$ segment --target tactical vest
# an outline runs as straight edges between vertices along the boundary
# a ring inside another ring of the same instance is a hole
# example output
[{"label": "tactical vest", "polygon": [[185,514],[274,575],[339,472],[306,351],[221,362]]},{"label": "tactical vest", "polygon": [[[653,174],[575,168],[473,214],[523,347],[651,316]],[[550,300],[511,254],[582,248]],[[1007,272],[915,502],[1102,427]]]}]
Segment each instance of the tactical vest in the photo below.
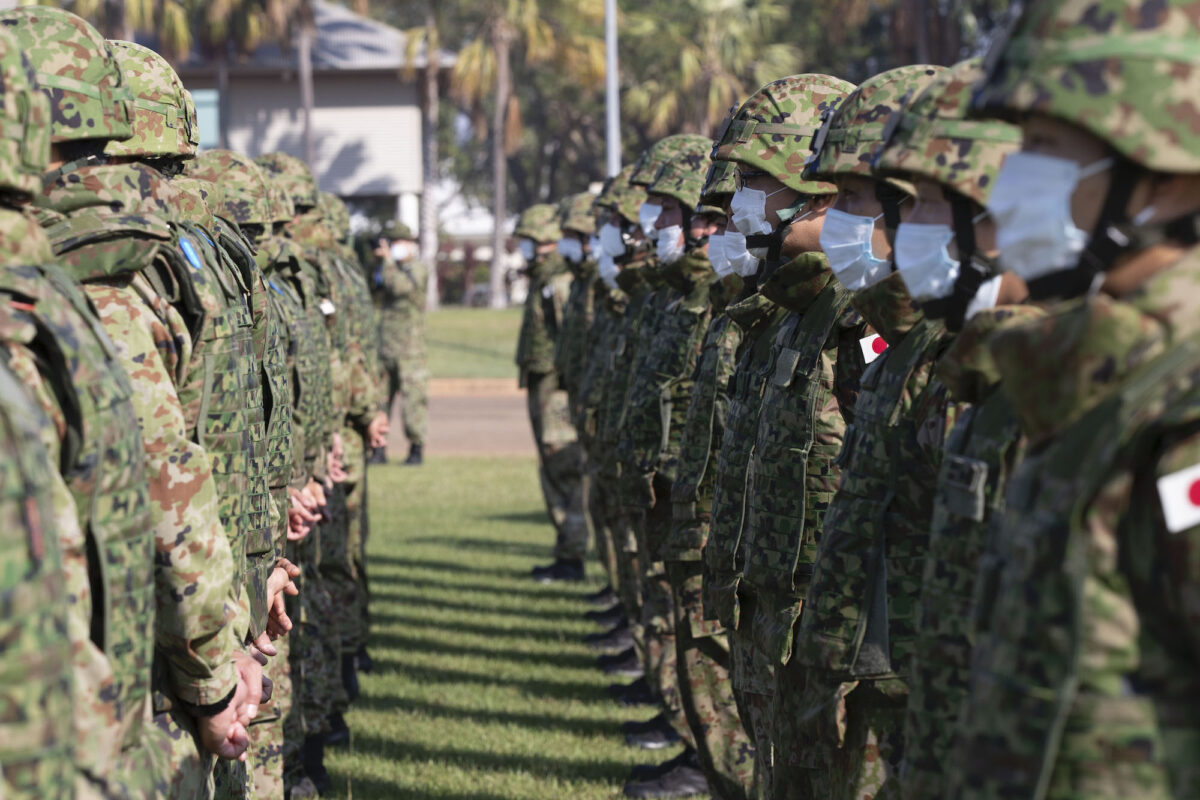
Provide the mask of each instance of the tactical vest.
[{"label": "tactical vest", "polygon": [[[1001,539],[988,553],[1001,556],[981,571],[977,601],[989,624],[980,630],[973,662],[969,701],[964,707],[961,774],[955,774],[947,797],[1042,798],[1047,797],[1180,798],[1169,788],[1164,764],[1174,756],[1194,765],[1191,749],[1173,754],[1160,733],[1184,718],[1190,734],[1180,741],[1196,741],[1194,695],[1176,698],[1180,708],[1155,703],[1156,677],[1145,659],[1147,637],[1139,631],[1142,626],[1164,633],[1145,599],[1161,597],[1160,577],[1147,567],[1164,557],[1159,542],[1119,537],[1120,554],[1098,551],[1087,520],[1102,488],[1123,467],[1148,463],[1168,432],[1180,426],[1197,431],[1196,386],[1200,384],[1200,340],[1192,338],[1170,346],[1166,353],[1116,378],[1120,385],[1041,447],[1031,448],[1008,482],[1003,520],[993,530]],[[1153,475],[1137,472],[1126,526],[1117,532],[1159,530]]]},{"label": "tactical vest", "polygon": [[817,538],[824,513],[834,493],[835,461],[841,437],[818,436],[819,414],[828,408],[833,396],[838,343],[830,337],[840,317],[849,305],[849,294],[834,282],[802,313],[790,313],[775,339],[772,360],[775,367],[765,386],[749,478],[750,486],[743,536],[745,557],[744,581],[759,591],[795,601],[783,604],[782,615],[771,627],[765,651],[782,664],[790,658],[792,622],[798,617],[816,553]]},{"label": "tactical vest", "polygon": [[916,442],[918,422],[912,414],[929,386],[933,365],[947,342],[942,324],[921,319],[901,341],[884,352],[864,373],[860,394],[837,461],[842,470],[841,482],[826,514],[806,603],[803,607],[796,651],[802,665],[856,677],[887,677],[900,670],[907,674],[915,635],[913,626],[928,538],[928,527],[938,464],[921,453]]},{"label": "tactical vest", "polygon": [[706,331],[694,376],[694,384],[681,437],[679,464],[671,494],[674,525],[664,549],[665,560],[699,561],[708,539],[715,471],[711,467],[722,439],[729,400],[728,391],[742,337],[742,329],[729,315],[722,313],[711,320]]},{"label": "tactical vest", "polygon": [[[61,204],[70,216],[43,211],[46,234],[67,273],[46,265],[37,271],[55,287],[56,295],[35,303],[35,313],[57,349],[63,354],[78,401],[83,430],[74,446],[80,448],[64,474],[79,511],[81,523],[96,548],[92,638],[110,660],[115,684],[113,709],[126,726],[123,745],[131,745],[139,739],[145,699],[149,695],[155,624],[154,521],[145,469],[146,458],[140,425],[131,402],[132,388],[116,350],[88,302],[71,279],[82,282],[138,273],[158,261],[173,239],[170,228],[163,218],[139,212],[140,195],[133,189],[140,171],[128,166],[83,168],[88,184],[76,183],[91,193]],[[7,287],[18,292],[34,291],[27,285]],[[6,281],[15,282],[16,274],[10,270]]]},{"label": "tactical vest", "polygon": [[572,410],[574,423],[581,439],[593,459],[597,457],[596,443],[602,424],[601,419],[606,383],[611,376],[610,363],[610,354],[615,350],[627,299],[623,292],[608,290],[604,305],[598,310],[589,333],[589,343],[583,369],[579,400]]},{"label": "tactical vest", "polygon": [[743,568],[742,534],[746,510],[746,499],[749,486],[749,466],[753,459],[763,392],[774,367],[771,361],[771,345],[787,312],[765,296],[757,293],[727,308],[727,313],[743,330],[741,350],[729,390],[729,407],[714,477],[711,530],[705,552],[705,595],[706,613],[713,613],[728,628],[737,628],[740,616],[737,595]]},{"label": "tactical vest", "polygon": [[53,465],[39,435],[50,424],[0,358],[0,538],[3,542],[0,600],[0,705],[5,709],[0,719],[0,795],[11,797],[52,798],[73,796],[74,781],[72,711],[72,657],[66,622],[68,604],[51,493]]},{"label": "tactical vest", "polygon": [[[637,322],[652,294],[650,287],[643,280],[630,281],[629,299],[614,335],[612,348],[608,354],[608,366],[606,378],[603,383],[603,398],[600,412],[599,449],[602,461],[601,467],[606,477],[616,480],[621,475],[621,465],[616,452],[620,434],[620,423],[625,410],[625,403],[630,385],[637,348]],[[625,268],[631,274],[635,268],[631,265]],[[629,276],[624,270],[621,275]]]},{"label": "tactical vest", "polygon": [[562,267],[560,256],[546,256],[540,258],[529,270],[529,286],[518,344],[516,363],[523,373],[548,374],[554,371],[554,343],[553,326],[557,325],[554,300],[554,279]]},{"label": "tactical vest", "polygon": [[572,267],[573,279],[567,296],[559,338],[556,344],[555,367],[568,394],[572,405],[576,404],[581,385],[584,355],[588,342],[589,329],[594,319],[595,286],[593,281],[596,271],[595,263],[586,259],[583,263]]}]

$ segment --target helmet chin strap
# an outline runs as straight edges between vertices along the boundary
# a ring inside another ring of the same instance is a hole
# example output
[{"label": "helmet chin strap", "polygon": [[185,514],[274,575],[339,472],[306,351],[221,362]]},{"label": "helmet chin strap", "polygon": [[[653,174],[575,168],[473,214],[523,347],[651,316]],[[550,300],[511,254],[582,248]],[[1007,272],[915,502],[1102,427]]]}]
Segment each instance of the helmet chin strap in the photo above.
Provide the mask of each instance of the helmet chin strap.
[{"label": "helmet chin strap", "polygon": [[767,255],[763,262],[770,263],[780,260],[783,241],[790,226],[806,216],[798,213],[805,205],[811,201],[812,197],[801,194],[796,202],[790,206],[777,212],[782,224],[769,233],[746,236],[747,248],[767,248]]},{"label": "helmet chin strap", "polygon": [[947,197],[951,205],[955,237],[960,263],[960,272],[950,296],[921,304],[929,316],[943,319],[948,329],[955,332],[960,331],[965,323],[966,312],[984,282],[996,273],[995,262],[978,252],[975,234],[975,208],[970,200],[958,193],[947,190]]}]

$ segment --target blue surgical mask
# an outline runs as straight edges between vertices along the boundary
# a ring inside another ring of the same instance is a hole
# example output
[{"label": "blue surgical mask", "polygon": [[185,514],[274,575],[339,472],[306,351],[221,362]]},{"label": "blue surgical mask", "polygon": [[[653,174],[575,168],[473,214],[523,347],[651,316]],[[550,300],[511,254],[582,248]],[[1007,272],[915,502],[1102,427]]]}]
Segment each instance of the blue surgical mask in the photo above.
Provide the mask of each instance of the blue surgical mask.
[{"label": "blue surgical mask", "polygon": [[874,217],[855,215],[831,208],[826,213],[820,238],[820,244],[838,281],[848,290],[857,291],[869,287],[891,273],[891,265],[888,259],[877,258],[873,253],[872,240],[876,223],[883,215]]}]

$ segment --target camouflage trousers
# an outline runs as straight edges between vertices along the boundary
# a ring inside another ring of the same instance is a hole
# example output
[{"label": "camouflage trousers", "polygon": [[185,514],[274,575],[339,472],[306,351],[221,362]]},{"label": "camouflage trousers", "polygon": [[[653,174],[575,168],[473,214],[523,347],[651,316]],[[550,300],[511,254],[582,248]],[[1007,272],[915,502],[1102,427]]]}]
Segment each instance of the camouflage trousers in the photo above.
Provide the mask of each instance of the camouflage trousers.
[{"label": "camouflage trousers", "polygon": [[797,736],[805,741],[804,751],[791,761],[795,788],[779,796],[785,800],[815,798],[834,800],[900,800],[899,768],[903,755],[903,728],[907,693],[903,682],[897,679],[870,680],[847,682],[834,675],[816,670],[789,670],[779,680],[786,694],[778,698],[781,715],[791,712]]},{"label": "camouflage trousers", "polygon": [[352,573],[347,545],[348,528],[347,501],[347,483],[338,483],[327,494],[327,513],[329,520],[321,524],[318,603],[311,608],[316,617],[318,634],[327,659],[327,675],[320,692],[328,698],[327,715],[343,713],[348,709],[349,701],[341,677],[346,625],[356,627],[358,620],[349,618],[355,606],[347,606],[344,593],[354,593],[357,588]]},{"label": "camouflage trousers", "polygon": [[165,735],[165,760],[170,762],[165,774],[170,777],[165,796],[175,800],[210,800],[214,795],[214,785],[213,772],[215,759],[201,749],[194,721],[182,708],[178,702],[172,702],[162,693],[156,691],[154,723]]},{"label": "camouflage trousers", "polygon": [[744,729],[730,683],[728,638],[719,623],[705,620],[701,600],[701,563],[672,561],[666,565],[674,596],[678,683],[683,710],[694,741],[700,764],[713,794],[722,800],[751,800],[757,792],[754,780],[754,749]]},{"label": "camouflage trousers", "polygon": [[361,534],[366,465],[362,436],[347,426],[341,432],[344,445],[344,467],[348,475],[346,481],[335,488],[331,495],[331,503],[337,503],[330,535],[322,535],[321,578],[333,600],[336,616],[333,621],[341,652],[353,652],[363,637],[360,631],[361,613],[355,552],[361,549]]},{"label": "camouflage trousers", "polygon": [[745,731],[754,747],[755,759],[755,777],[759,796],[768,795],[774,783],[774,770],[775,758],[772,721],[774,717],[774,671],[771,659],[758,647],[753,625],[757,597],[740,589],[736,595],[739,606],[739,628],[728,630],[730,649],[730,671],[731,685]]},{"label": "camouflage trousers", "polygon": [[288,656],[290,644],[287,636],[273,642],[278,654],[269,660],[264,669],[264,674],[273,684],[271,701],[260,708],[259,717],[249,728],[250,742],[250,757],[255,797],[259,800],[281,800],[284,796],[283,768],[284,730],[283,722],[290,710],[292,701],[292,689]]},{"label": "camouflage trousers", "polygon": [[616,592],[619,581],[617,558],[613,537],[613,533],[606,507],[600,476],[589,457],[585,455],[585,466],[582,486],[592,530],[592,536],[597,558],[611,588]]},{"label": "camouflage trousers", "polygon": [[393,355],[383,355],[383,362],[388,384],[388,411],[393,412],[397,395],[400,400],[400,410],[405,436],[410,444],[424,445],[428,431],[427,410],[428,406],[429,374],[424,352],[406,357],[397,357]]},{"label": "camouflage trousers", "polygon": [[556,559],[582,560],[586,557],[590,536],[587,508],[583,488],[583,450],[569,416],[567,394],[558,387],[557,373],[529,373],[527,377],[527,402],[530,421],[539,455],[539,478],[548,512],[556,531],[556,540],[553,554]]},{"label": "camouflage trousers", "polygon": [[354,593],[354,602],[349,612],[353,619],[347,623],[343,644],[349,651],[355,651],[367,644],[369,617],[367,575],[365,560],[365,551],[368,529],[368,516],[367,497],[368,475],[366,465],[366,442],[360,436],[359,441],[363,457],[351,467],[348,483],[350,487],[346,497],[347,527],[346,545],[355,586]]}]

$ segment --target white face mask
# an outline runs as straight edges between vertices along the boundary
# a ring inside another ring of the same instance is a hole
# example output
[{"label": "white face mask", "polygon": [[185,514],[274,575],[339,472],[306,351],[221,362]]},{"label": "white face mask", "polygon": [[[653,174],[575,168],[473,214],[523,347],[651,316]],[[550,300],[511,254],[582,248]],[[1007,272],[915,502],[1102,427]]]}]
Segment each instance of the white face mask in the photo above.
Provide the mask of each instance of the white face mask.
[{"label": "white face mask", "polygon": [[590,254],[591,253],[598,256],[602,251],[602,247],[599,238],[594,235],[589,237],[588,245]]},{"label": "white face mask", "polygon": [[390,254],[392,259],[398,263],[409,260],[412,256],[412,249],[409,243],[399,241],[392,244],[390,248]]},{"label": "white face mask", "polygon": [[609,289],[615,290],[617,288],[616,277],[620,270],[611,256],[606,253],[601,252],[597,259],[599,276]]},{"label": "white face mask", "polygon": [[577,264],[583,261],[583,245],[579,240],[571,237],[564,237],[558,241],[557,248],[559,254],[569,261]]},{"label": "white face mask", "polygon": [[955,237],[949,225],[901,223],[896,234],[895,249],[895,259],[897,268],[911,297],[918,302],[943,298],[953,293],[955,283],[960,273],[960,262],[951,258],[946,247]]},{"label": "white face mask", "polygon": [[521,239],[518,243],[518,250],[523,259],[528,262],[533,261],[536,255],[536,248],[533,242],[528,239]]},{"label": "white face mask", "polygon": [[743,277],[750,277],[756,274],[759,268],[759,259],[748,251],[746,244],[746,235],[737,230],[732,231],[727,229],[724,242],[725,250],[725,257],[730,261],[730,271]]},{"label": "white face mask", "polygon": [[774,228],[766,220],[766,202],[769,197],[786,190],[786,186],[769,194],[761,190],[745,188],[740,189],[735,192],[731,201],[730,219],[736,229],[747,236],[770,234]]},{"label": "white face mask", "polygon": [[718,276],[723,278],[732,273],[732,265],[727,254],[727,234],[711,234],[708,243],[708,257],[711,265]]},{"label": "white face mask", "polygon": [[1000,251],[999,260],[1004,269],[1015,273],[1027,281],[1075,267],[1091,235],[1075,225],[1071,210],[1071,199],[1078,185],[1084,180],[1112,167],[1112,158],[1102,159],[1082,168],[1071,160],[1033,153],[1018,152],[1008,156],[998,175],[987,204],[997,226],[997,244]]},{"label": "white face mask", "polygon": [[625,254],[626,249],[621,229],[616,225],[612,223],[607,223],[601,229],[599,237],[601,250],[612,258],[616,258]]},{"label": "white face mask", "polygon": [[684,255],[684,243],[683,230],[681,226],[675,225],[657,230],[658,235],[656,246],[658,259],[664,264],[671,264],[679,260]]},{"label": "white face mask", "polygon": [[996,276],[982,283],[975,296],[969,304],[964,319],[969,320],[980,312],[996,306],[1001,288],[1002,276]]},{"label": "white face mask", "polygon": [[662,212],[662,205],[649,202],[644,202],[639,209],[639,224],[644,235],[651,241],[655,241],[658,235],[658,231],[655,226],[658,218]]},{"label": "white face mask", "polygon": [[884,215],[873,217],[854,215],[831,208],[826,213],[820,238],[820,244],[838,281],[848,290],[857,291],[873,285],[890,273],[890,261],[873,256],[872,238],[877,220],[881,219]]}]

